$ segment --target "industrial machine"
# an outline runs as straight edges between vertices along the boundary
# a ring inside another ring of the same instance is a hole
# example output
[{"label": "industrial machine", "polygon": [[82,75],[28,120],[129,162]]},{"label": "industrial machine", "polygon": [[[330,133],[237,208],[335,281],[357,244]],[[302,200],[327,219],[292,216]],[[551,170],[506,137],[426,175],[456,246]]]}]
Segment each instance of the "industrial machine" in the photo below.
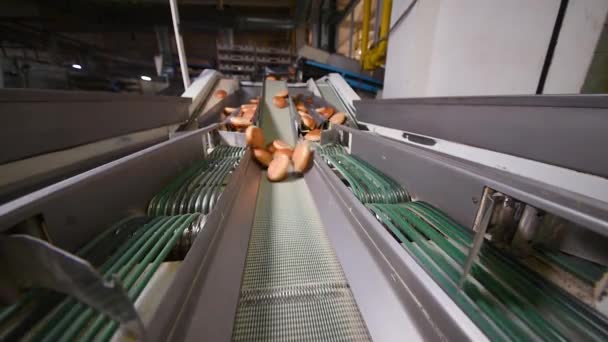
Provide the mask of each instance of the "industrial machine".
[{"label": "industrial machine", "polygon": [[[7,304],[0,312],[0,340],[150,340],[155,341],[210,340],[341,340],[345,341],[462,340],[605,340],[608,335],[606,310],[608,206],[608,168],[600,150],[606,143],[608,98],[579,96],[452,98],[394,100],[361,100],[338,74],[300,84],[268,80],[262,83],[237,83],[211,71],[201,76],[185,93],[192,101],[189,111],[168,139],[0,205],[1,299]],[[347,115],[344,125],[329,124],[315,115],[324,129],[314,147],[314,165],[302,176],[292,175],[283,182],[270,182],[245,145],[244,133],[230,129],[229,120],[240,112],[226,112],[257,97],[253,122],[263,129],[268,142],[278,138],[293,146],[306,133],[293,100],[283,109],[272,104],[275,93],[287,89],[290,97],[306,96],[311,109],[330,106]]]}]

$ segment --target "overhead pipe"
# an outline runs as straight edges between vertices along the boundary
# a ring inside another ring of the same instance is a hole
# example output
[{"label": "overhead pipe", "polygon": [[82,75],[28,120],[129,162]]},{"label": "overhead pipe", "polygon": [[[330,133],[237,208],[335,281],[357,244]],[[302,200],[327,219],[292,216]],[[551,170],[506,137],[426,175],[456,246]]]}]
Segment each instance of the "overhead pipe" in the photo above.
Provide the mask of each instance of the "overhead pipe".
[{"label": "overhead pipe", "polygon": [[296,21],[289,19],[281,19],[261,17],[241,17],[237,19],[238,28],[243,29],[267,29],[290,30],[295,29],[296,25]]}]

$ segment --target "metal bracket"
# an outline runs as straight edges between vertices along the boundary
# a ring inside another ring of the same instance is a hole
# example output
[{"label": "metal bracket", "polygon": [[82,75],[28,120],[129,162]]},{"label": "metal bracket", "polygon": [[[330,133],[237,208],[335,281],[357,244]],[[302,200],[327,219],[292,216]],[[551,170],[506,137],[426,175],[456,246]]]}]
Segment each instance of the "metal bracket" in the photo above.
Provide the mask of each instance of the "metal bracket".
[{"label": "metal bracket", "polygon": [[4,293],[17,293],[9,290],[17,288],[48,288],[74,297],[124,325],[129,332],[142,339],[144,335],[144,328],[141,320],[127,294],[117,278],[107,281],[97,272],[89,262],[32,236],[20,235],[0,236],[0,262],[3,266],[3,271],[0,277],[0,286]]},{"label": "metal bracket", "polygon": [[476,232],[473,243],[468,254],[458,286],[460,290],[465,283],[472,266],[475,261],[483,243],[488,226],[496,203],[494,197],[502,195],[487,187],[485,186],[477,215],[474,222],[473,231]]}]

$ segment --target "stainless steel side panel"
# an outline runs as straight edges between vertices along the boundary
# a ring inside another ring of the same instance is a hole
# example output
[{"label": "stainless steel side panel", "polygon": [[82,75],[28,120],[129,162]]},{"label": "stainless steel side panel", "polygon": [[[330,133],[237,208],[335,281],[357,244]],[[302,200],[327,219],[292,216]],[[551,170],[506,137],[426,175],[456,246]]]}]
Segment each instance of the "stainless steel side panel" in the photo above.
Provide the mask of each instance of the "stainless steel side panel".
[{"label": "stainless steel side panel", "polygon": [[608,178],[608,159],[602,157],[603,151],[608,142],[608,95],[527,95],[525,96],[503,96],[422,98],[355,101],[357,116],[360,121],[422,135],[429,136],[538,161]]},{"label": "stainless steel side panel", "polygon": [[43,221],[48,235],[53,243],[60,248],[72,251],[113,223],[129,215],[144,214],[149,200],[174,177],[204,155],[203,138],[206,133],[215,129],[218,125],[212,125],[159,144],[98,167],[19,198],[0,206],[0,232],[6,231],[18,223],[33,216],[39,216]]},{"label": "stainless steel side panel", "polygon": [[251,160],[251,152],[247,151],[214,210],[208,217],[205,227],[199,235],[183,263],[167,294],[159,306],[153,319],[147,328],[147,333],[153,341],[230,341],[232,334],[232,330],[240,292],[241,282],[252,224],[255,212],[255,206],[261,173],[260,168]]},{"label": "stainless steel side panel", "polygon": [[126,134],[185,122],[188,117],[188,105],[192,102],[188,99],[176,97],[105,93],[101,92],[16,89],[0,89],[0,125],[3,129],[0,139],[0,163],[4,163]]}]

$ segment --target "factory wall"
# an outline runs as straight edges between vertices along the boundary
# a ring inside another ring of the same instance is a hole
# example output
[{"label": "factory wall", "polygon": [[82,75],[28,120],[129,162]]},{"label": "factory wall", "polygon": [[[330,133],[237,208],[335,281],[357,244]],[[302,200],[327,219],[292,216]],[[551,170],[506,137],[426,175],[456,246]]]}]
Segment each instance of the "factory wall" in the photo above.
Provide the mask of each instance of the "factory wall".
[{"label": "factory wall", "polygon": [[551,68],[548,75],[544,93],[577,93],[582,92],[587,93],[608,92],[608,35],[602,33],[605,29],[606,16],[608,11],[608,0],[570,0],[556,49]]},{"label": "factory wall", "polygon": [[[398,17],[412,4],[413,0],[394,1],[391,27],[395,27],[390,35],[383,98],[430,96],[444,96],[506,94],[530,94],[536,92],[561,0],[461,0],[457,1],[417,0],[408,15],[395,26]],[[580,91],[608,10],[608,0],[570,0],[552,63],[545,85],[545,93],[575,93]]]},{"label": "factory wall", "polygon": [[582,90],[585,93],[608,93],[608,23],[605,23],[599,40],[594,53],[593,58],[586,77]]}]

